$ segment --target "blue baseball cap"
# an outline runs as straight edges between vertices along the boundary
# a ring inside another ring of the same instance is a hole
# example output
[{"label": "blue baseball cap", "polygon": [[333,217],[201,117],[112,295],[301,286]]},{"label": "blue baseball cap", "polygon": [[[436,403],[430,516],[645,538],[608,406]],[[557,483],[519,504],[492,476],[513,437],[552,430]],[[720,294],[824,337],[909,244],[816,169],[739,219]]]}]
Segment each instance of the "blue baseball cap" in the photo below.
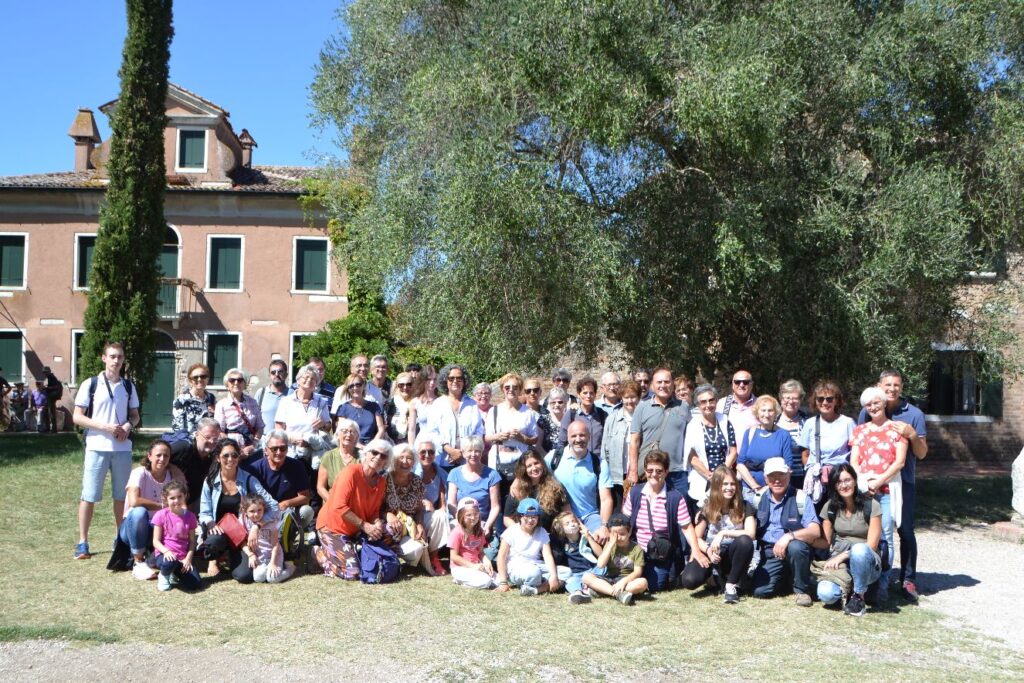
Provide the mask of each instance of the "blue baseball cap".
[{"label": "blue baseball cap", "polygon": [[539,516],[540,514],[541,508],[538,501],[533,498],[525,498],[519,502],[517,509],[517,513],[521,515],[532,516]]}]

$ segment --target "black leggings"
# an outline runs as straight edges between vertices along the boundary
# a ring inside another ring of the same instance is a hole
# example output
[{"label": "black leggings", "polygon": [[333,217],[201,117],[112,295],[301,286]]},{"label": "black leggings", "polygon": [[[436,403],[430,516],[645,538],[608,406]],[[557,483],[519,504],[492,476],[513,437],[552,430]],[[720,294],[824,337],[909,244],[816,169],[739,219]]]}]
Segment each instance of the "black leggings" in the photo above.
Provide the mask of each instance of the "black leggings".
[{"label": "black leggings", "polygon": [[210,535],[200,547],[200,553],[211,561],[215,561],[223,555],[227,555],[233,578],[240,583],[247,584],[254,582],[253,571],[249,565],[247,556],[239,549],[232,548],[226,534]]},{"label": "black leggings", "polygon": [[[752,560],[754,548],[752,539],[745,534],[735,538],[723,548],[718,567],[721,574],[726,575],[726,583],[738,584],[747,571]],[[685,567],[681,577],[682,586],[687,589],[695,589],[703,585],[711,575],[715,565],[704,568],[696,561],[690,561]]]}]

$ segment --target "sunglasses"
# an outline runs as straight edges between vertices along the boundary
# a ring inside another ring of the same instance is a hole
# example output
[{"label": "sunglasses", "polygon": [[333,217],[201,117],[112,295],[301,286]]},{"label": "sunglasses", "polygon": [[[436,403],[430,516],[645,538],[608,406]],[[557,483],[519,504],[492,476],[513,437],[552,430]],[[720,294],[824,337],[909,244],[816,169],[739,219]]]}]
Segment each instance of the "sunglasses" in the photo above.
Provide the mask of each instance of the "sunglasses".
[{"label": "sunglasses", "polygon": [[568,383],[570,379],[564,378],[554,378],[553,381],[555,383]]},{"label": "sunglasses", "polygon": [[375,456],[378,458],[387,458],[387,454],[383,452],[376,450],[372,450],[372,449],[367,451],[370,455]]},{"label": "sunglasses", "polygon": [[464,382],[465,380],[464,376],[458,375],[460,376],[450,376],[447,378],[447,382],[451,383],[452,382]]},{"label": "sunglasses", "polygon": [[502,388],[506,391],[517,391],[521,388],[517,385],[506,385]]},{"label": "sunglasses", "polygon": [[815,402],[819,404],[828,403],[834,403],[837,397],[834,396],[815,396]]},{"label": "sunglasses", "polygon": [[232,459],[239,459],[241,455],[237,452],[233,451],[229,451],[227,452],[222,452],[220,455],[221,458]]},{"label": "sunglasses", "polygon": [[419,455],[435,455],[436,451],[432,449],[426,450],[427,449],[418,451]]},{"label": "sunglasses", "polygon": [[735,385],[741,385],[745,386],[751,384],[753,380],[747,379],[736,379],[731,382]]},{"label": "sunglasses", "polygon": [[244,383],[245,379],[238,377],[231,377],[233,378],[228,378],[227,382],[231,384],[240,383]]},{"label": "sunglasses", "polygon": [[210,379],[208,374],[201,374],[199,375],[195,375],[190,378],[193,381],[197,381],[206,380]]},{"label": "sunglasses", "polygon": [[286,370],[282,369],[277,369],[279,370],[270,370],[269,374],[271,375],[275,375],[282,376],[286,375]]},{"label": "sunglasses", "polygon": [[656,475],[664,474],[665,470],[661,468],[648,468],[644,470],[649,476]]},{"label": "sunglasses", "polygon": [[398,383],[397,382],[396,387],[401,388],[408,388],[412,386],[412,384],[410,383]]},{"label": "sunglasses", "polygon": [[712,399],[702,399],[698,401],[699,406],[700,405],[713,405],[716,403],[715,399],[711,398]]},{"label": "sunglasses", "polygon": [[351,390],[352,389],[361,388],[365,386],[365,383],[359,382],[358,383],[354,383],[350,384],[347,388]]},{"label": "sunglasses", "polygon": [[528,394],[539,394],[541,391],[540,387],[530,387],[523,390]]},{"label": "sunglasses", "polygon": [[288,446],[269,446],[265,449],[273,453],[285,452],[288,450]]}]

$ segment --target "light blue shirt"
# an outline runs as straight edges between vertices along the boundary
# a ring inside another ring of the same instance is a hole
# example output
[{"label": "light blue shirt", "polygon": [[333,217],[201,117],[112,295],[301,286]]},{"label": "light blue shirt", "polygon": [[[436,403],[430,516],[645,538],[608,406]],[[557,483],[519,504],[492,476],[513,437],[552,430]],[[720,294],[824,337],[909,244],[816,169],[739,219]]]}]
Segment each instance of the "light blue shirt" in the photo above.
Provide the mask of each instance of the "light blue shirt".
[{"label": "light blue shirt", "polygon": [[[582,520],[593,514],[600,515],[600,501],[599,488],[612,489],[613,484],[607,467],[601,467],[599,475],[594,473],[593,462],[594,458],[589,453],[581,459],[577,459],[569,446],[566,446],[554,475],[566,490],[573,513]],[[545,459],[550,468],[554,456],[554,452],[550,452]]]}]

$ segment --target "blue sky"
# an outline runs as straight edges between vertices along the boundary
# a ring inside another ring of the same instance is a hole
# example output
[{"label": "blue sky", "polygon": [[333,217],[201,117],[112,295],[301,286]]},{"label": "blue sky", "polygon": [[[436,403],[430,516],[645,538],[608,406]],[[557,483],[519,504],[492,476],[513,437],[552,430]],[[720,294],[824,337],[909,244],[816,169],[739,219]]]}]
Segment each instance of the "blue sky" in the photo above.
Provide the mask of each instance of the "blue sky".
[{"label": "blue sky", "polygon": [[[256,165],[319,165],[320,155],[337,153],[331,131],[318,132],[309,126],[308,90],[319,53],[327,38],[338,33],[341,25],[335,14],[341,3],[327,0],[294,3],[266,0],[177,0],[174,4],[175,35],[171,47],[170,80],[227,109],[236,133],[246,127],[259,144],[252,157]],[[72,170],[74,149],[67,132],[79,106],[94,110],[103,140],[109,136],[108,120],[97,107],[118,96],[118,73],[126,28],[124,1],[0,0],[0,92],[4,94],[0,112],[0,127],[5,143],[0,154],[0,176]]]}]

